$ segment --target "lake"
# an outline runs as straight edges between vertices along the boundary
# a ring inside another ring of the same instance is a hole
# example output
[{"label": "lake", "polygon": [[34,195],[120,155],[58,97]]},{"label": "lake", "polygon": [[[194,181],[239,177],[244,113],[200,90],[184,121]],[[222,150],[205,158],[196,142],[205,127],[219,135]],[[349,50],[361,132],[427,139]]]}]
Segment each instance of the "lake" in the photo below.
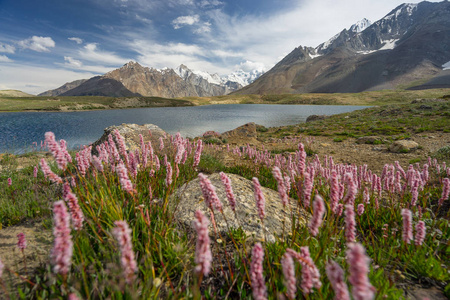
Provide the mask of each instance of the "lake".
[{"label": "lake", "polygon": [[149,123],[154,124],[171,134],[179,132],[185,137],[192,137],[199,136],[208,130],[213,130],[221,133],[235,128],[249,122],[253,122],[268,127],[291,125],[304,122],[309,115],[329,115],[343,113],[366,108],[367,106],[308,105],[287,105],[230,104],[226,105],[213,105],[189,107],[169,107],[90,111],[66,112],[24,112],[0,113],[0,152],[22,152],[34,142],[40,143],[44,138],[45,132],[51,131],[55,133],[57,140],[62,139],[66,140],[71,149],[91,143],[98,139],[103,133],[104,128],[113,125],[118,125],[125,123],[145,124]]}]

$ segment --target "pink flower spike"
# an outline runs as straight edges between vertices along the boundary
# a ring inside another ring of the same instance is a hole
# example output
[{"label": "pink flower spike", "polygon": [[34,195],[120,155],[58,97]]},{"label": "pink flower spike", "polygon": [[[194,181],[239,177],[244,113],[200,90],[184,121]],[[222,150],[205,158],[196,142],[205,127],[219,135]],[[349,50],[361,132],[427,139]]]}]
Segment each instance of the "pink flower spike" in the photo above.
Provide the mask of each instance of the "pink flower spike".
[{"label": "pink flower spike", "polygon": [[354,242],[356,237],[356,223],[355,219],[354,206],[349,204],[345,206],[345,233],[346,241],[349,242]]},{"label": "pink flower spike", "polygon": [[36,166],[34,166],[33,174],[34,178],[37,178],[38,172],[38,167]]},{"label": "pink flower spike", "polygon": [[450,179],[448,178],[444,178],[443,181],[442,195],[438,202],[439,206],[440,206],[444,203],[442,202],[446,200],[449,198],[450,192]]},{"label": "pink flower spike", "polygon": [[263,300],[267,299],[267,291],[264,278],[263,271],[263,267],[264,251],[260,243],[256,243],[252,250],[252,255],[250,267],[250,273],[252,289],[253,298],[256,300]]},{"label": "pink flower spike", "polygon": [[310,255],[309,248],[306,246],[300,248],[300,253],[297,252],[289,248],[285,251],[294,258],[301,264],[302,268],[302,275],[301,287],[304,294],[309,294],[313,292],[313,287],[319,289],[322,285],[320,278],[320,274],[318,269],[314,263]]},{"label": "pink flower spike", "polygon": [[351,300],[347,285],[345,282],[345,278],[343,269],[339,265],[337,262],[331,260],[331,261],[327,263],[326,268],[326,273],[335,294],[335,300]]},{"label": "pink flower spike", "polygon": [[79,205],[78,200],[75,194],[72,192],[70,187],[68,183],[64,183],[63,190],[63,198],[64,200],[67,204],[69,208],[70,213],[74,229],[78,231],[82,229],[83,224],[84,220],[84,216],[82,211]]},{"label": "pink flower spike", "polygon": [[10,178],[7,179],[8,186],[11,186],[12,184],[12,179]]},{"label": "pink flower spike", "polygon": [[309,230],[312,236],[316,236],[317,235],[319,231],[319,227],[321,226],[324,213],[325,213],[325,205],[323,200],[321,196],[317,195],[316,194],[313,204],[313,215],[310,222],[309,226]]},{"label": "pink flower spike", "polygon": [[413,238],[412,219],[412,213],[410,210],[406,209],[402,209],[401,214],[402,214],[403,222],[402,240],[408,244],[410,243],[410,242]]},{"label": "pink flower spike", "polygon": [[17,235],[18,241],[17,246],[21,251],[25,250],[27,246],[27,243],[25,238],[25,234],[24,233],[20,233],[18,234]]},{"label": "pink flower spike", "polygon": [[173,178],[172,180],[173,173],[171,164],[168,162],[166,165],[166,178],[165,182],[167,187],[168,187],[172,184]]},{"label": "pink flower spike", "polygon": [[203,148],[202,140],[200,138],[197,142],[197,147],[194,156],[194,160],[193,167],[195,167],[199,164]]},{"label": "pink flower spike", "polygon": [[225,173],[221,172],[220,171],[220,176],[221,180],[224,185],[226,193],[227,198],[229,202],[231,209],[235,212],[236,205],[236,201],[232,188],[231,184],[231,180],[229,178]]},{"label": "pink flower spike", "polygon": [[209,273],[211,268],[212,256],[210,248],[210,241],[208,228],[209,222],[208,220],[200,210],[196,210],[195,215],[194,226],[197,233],[197,239],[195,257],[195,264],[196,262],[195,272],[199,274],[203,274],[203,276],[207,276]]},{"label": "pink flower spike", "polygon": [[216,193],[216,190],[209,179],[208,179],[204,174],[200,173],[198,174],[200,186],[202,191],[206,206],[211,209],[216,209],[220,211],[223,209],[222,204]]},{"label": "pink flower spike", "polygon": [[356,300],[365,300],[374,299],[375,295],[375,289],[370,283],[368,278],[369,268],[370,259],[366,256],[364,247],[358,243],[348,243],[347,257],[347,261],[349,265],[349,282],[353,285],[352,292],[353,298]]},{"label": "pink flower spike", "polygon": [[418,221],[415,228],[416,230],[415,241],[415,245],[418,246],[422,245],[424,241],[426,233],[426,229],[424,221]]},{"label": "pink flower spike", "polygon": [[287,294],[290,300],[291,299],[295,299],[296,295],[297,288],[296,286],[295,267],[293,259],[291,255],[287,253],[286,253],[282,256],[281,260],[282,270],[283,272],[285,285],[287,289]]},{"label": "pink flower spike", "polygon": [[127,283],[130,284],[135,280],[135,274],[138,270],[137,265],[132,247],[132,242],[131,235],[132,231],[129,227],[126,221],[114,221],[115,226],[112,230],[112,234],[118,242],[121,255],[121,264],[124,276]]},{"label": "pink flower spike", "polygon": [[254,177],[252,178],[254,190],[254,195],[259,216],[262,222],[265,216],[265,198],[262,192],[260,183],[259,182],[258,178]]},{"label": "pink flower spike", "polygon": [[357,210],[358,216],[361,216],[364,212],[364,204],[360,203],[359,205],[358,203]]},{"label": "pink flower spike", "polygon": [[53,232],[55,239],[53,248],[50,255],[51,257],[51,262],[53,266],[53,272],[57,274],[67,275],[70,270],[73,251],[73,243],[71,239],[70,221],[66,206],[62,200],[61,200],[54,203],[53,208],[54,218],[54,225]]},{"label": "pink flower spike", "polygon": [[1,259],[0,260],[0,280],[2,277],[4,269],[4,265]]},{"label": "pink flower spike", "polygon": [[272,173],[277,182],[277,184],[279,196],[284,207],[288,204],[288,198],[285,184],[283,176],[282,177],[281,171],[278,167],[274,167],[272,171]]}]

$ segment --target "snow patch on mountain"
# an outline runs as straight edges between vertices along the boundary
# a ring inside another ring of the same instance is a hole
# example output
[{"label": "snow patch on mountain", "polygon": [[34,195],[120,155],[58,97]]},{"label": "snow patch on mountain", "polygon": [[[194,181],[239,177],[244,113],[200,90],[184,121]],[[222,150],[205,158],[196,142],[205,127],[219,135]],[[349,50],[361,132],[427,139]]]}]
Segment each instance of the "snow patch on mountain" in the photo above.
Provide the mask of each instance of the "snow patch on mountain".
[{"label": "snow patch on mountain", "polygon": [[402,5],[396,10],[397,11],[392,12],[383,18],[382,20],[384,19],[389,20],[393,18],[396,19],[401,14],[403,10],[407,10],[406,11],[410,17],[416,8],[417,10],[417,4],[411,3],[407,3]]},{"label": "snow patch on mountain", "polygon": [[444,71],[445,70],[450,70],[450,61],[448,61],[448,62],[442,65]]},{"label": "snow patch on mountain", "polygon": [[396,44],[396,42],[400,39],[391,39],[389,40],[382,40],[381,42],[385,44],[378,50],[391,50],[395,48]]},{"label": "snow patch on mountain", "polygon": [[365,18],[363,18],[363,19],[352,25],[349,30],[350,31],[357,33],[364,31],[367,28],[371,25],[372,25],[372,22],[369,20]]}]

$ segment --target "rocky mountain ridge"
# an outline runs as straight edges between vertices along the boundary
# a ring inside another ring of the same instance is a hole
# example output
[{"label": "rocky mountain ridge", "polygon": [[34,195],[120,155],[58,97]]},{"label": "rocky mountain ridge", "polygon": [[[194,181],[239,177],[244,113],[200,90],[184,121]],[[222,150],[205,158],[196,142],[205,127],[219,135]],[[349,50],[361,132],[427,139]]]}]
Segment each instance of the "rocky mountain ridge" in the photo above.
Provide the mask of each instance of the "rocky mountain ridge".
[{"label": "rocky mountain ridge", "polygon": [[155,96],[168,98],[185,97],[199,97],[224,95],[237,90],[250,83],[261,75],[263,71],[246,72],[239,70],[229,75],[221,77],[217,74],[210,74],[206,72],[192,70],[183,64],[174,69],[167,68],[161,69],[157,69],[145,67],[134,61],[130,61],[121,67],[105,74],[88,79],[79,80],[68,83],[54,90],[50,90],[40,94],[40,96],[110,96],[117,97],[134,96],[138,95],[143,96]]},{"label": "rocky mountain ridge", "polygon": [[[438,76],[442,77],[443,67],[450,59],[450,4],[447,0],[439,3],[432,3],[424,1],[417,4],[402,4],[390,12],[386,16],[372,24],[365,19],[342,31],[315,48],[311,47],[299,46],[286,56],[271,69],[251,84],[238,91],[239,94],[267,94],[290,93],[319,92],[355,92],[402,87],[414,86],[414,82],[424,81],[437,82],[432,79]],[[443,86],[450,87],[450,81]],[[441,79],[438,87],[443,87]]]}]

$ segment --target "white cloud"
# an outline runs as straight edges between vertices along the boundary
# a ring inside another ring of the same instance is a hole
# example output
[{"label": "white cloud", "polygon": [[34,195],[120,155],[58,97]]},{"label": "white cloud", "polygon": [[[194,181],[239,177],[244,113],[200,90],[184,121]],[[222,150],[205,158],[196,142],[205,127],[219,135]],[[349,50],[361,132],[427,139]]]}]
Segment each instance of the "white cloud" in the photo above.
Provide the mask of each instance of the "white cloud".
[{"label": "white cloud", "polygon": [[78,68],[82,67],[82,62],[71,57],[65,56],[64,57],[65,62],[66,60],[66,65],[69,66],[73,67]]},{"label": "white cloud", "polygon": [[129,59],[123,58],[115,54],[116,53],[100,50],[99,50],[96,43],[88,43],[81,49],[80,49],[78,54],[80,59],[94,62],[98,63],[102,63],[110,65],[114,65],[123,64],[131,60]]},{"label": "white cloud", "polygon": [[82,44],[83,42],[84,41],[80,38],[76,37],[72,37],[68,38],[68,39],[77,43],[78,44]]},{"label": "white cloud", "polygon": [[202,7],[211,6],[216,6],[223,5],[224,3],[220,1],[216,0],[202,0],[199,5]]},{"label": "white cloud", "polygon": [[111,71],[117,67],[108,67],[96,65],[86,65],[81,62],[81,61],[68,56],[64,56],[64,60],[65,62],[64,64],[58,63],[56,64],[70,69],[76,70],[92,72],[98,74],[103,74],[108,72]]},{"label": "white cloud", "polygon": [[55,47],[55,43],[51,37],[32,36],[31,38],[24,40],[18,42],[19,46],[25,49],[30,49],[39,52],[50,52],[49,48],[53,48]]},{"label": "white cloud", "polygon": [[173,20],[172,23],[174,29],[178,29],[183,27],[187,25],[192,25],[198,22],[199,22],[199,15],[194,15],[190,16],[181,16]]},{"label": "white cloud", "polygon": [[0,43],[0,54],[1,52],[5,53],[9,53],[11,54],[15,53],[15,47],[11,45],[5,44]]},{"label": "white cloud", "polygon": [[234,68],[239,69],[241,69],[246,72],[249,72],[253,70],[257,70],[261,72],[264,71],[266,71],[265,65],[264,64],[259,62],[255,62],[247,60],[247,61],[241,63]]},{"label": "white cloud", "polygon": [[201,34],[205,33],[209,33],[211,30],[211,23],[209,22],[205,22],[196,29],[195,28],[194,33]]},{"label": "white cloud", "polygon": [[12,62],[14,61],[10,59],[5,55],[0,55],[0,62]]}]

